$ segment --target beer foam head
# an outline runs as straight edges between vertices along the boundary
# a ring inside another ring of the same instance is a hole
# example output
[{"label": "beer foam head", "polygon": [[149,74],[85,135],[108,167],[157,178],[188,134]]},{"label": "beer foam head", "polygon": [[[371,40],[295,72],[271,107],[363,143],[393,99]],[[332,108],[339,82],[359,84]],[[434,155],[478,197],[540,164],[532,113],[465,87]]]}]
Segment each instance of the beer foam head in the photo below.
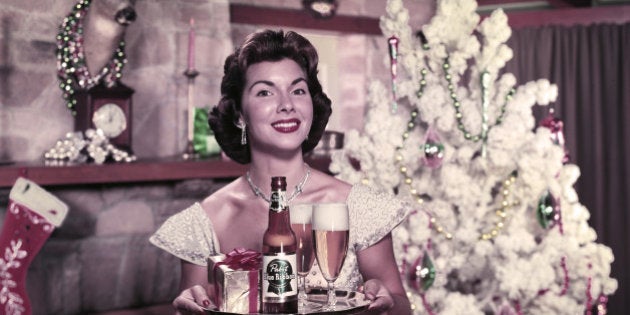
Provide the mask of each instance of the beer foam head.
[{"label": "beer foam head", "polygon": [[313,209],[312,228],[315,230],[340,231],[349,229],[349,220],[347,207],[345,203],[326,203],[322,204],[316,204]]},{"label": "beer foam head", "polygon": [[302,224],[306,224],[311,222],[313,204],[296,204],[290,206],[290,215],[291,223]]}]

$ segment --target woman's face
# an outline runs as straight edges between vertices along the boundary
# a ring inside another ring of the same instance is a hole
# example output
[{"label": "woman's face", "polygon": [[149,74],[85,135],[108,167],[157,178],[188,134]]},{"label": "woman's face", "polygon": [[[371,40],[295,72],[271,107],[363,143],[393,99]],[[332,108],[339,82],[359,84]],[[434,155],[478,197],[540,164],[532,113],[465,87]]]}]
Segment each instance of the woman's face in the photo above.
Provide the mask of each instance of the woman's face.
[{"label": "woman's face", "polygon": [[313,110],[312,99],[308,89],[305,73],[297,63],[290,59],[282,59],[281,61],[273,62],[266,61],[250,65],[246,72],[246,80],[241,102],[244,121],[247,125],[248,139],[251,145],[252,151],[257,150],[294,150],[301,147],[311,128],[313,116]]}]

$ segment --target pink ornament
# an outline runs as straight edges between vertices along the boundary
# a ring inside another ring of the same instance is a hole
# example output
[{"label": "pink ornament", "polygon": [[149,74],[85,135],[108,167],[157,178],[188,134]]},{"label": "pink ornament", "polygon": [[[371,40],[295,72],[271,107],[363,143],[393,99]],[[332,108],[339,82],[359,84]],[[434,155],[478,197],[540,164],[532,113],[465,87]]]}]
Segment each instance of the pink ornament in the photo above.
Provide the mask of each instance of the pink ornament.
[{"label": "pink ornament", "polygon": [[605,295],[601,294],[598,299],[597,310],[597,314],[600,315],[606,315],[607,313],[607,307],[608,297]]},{"label": "pink ornament", "polygon": [[425,141],[422,146],[423,154],[423,161],[428,167],[433,168],[437,168],[441,166],[443,161],[444,155],[444,147],[438,134],[433,127],[429,127],[425,136]]},{"label": "pink ornament", "polygon": [[569,162],[570,156],[565,146],[565,141],[563,133],[563,121],[558,118],[554,117],[554,110],[550,108],[548,116],[543,119],[540,123],[541,126],[550,129],[551,133],[551,139],[553,143],[562,147],[565,153],[564,158],[563,156],[562,162],[565,163]]},{"label": "pink ornament", "polygon": [[395,36],[391,36],[388,40],[389,53],[390,59],[390,66],[392,86],[392,90],[393,98],[394,102],[392,106],[392,111],[396,113],[397,107],[396,101],[397,97],[397,90],[396,85],[397,69],[398,47],[399,39]]}]

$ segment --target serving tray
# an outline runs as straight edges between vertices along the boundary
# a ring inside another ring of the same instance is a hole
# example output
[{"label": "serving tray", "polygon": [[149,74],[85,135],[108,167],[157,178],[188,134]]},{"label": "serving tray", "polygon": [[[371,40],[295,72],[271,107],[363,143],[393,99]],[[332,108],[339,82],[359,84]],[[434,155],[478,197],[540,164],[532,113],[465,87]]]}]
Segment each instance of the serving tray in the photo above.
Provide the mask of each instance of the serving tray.
[{"label": "serving tray", "polygon": [[[366,299],[363,293],[354,291],[338,290],[335,291],[337,298],[337,303],[334,311],[325,311],[321,309],[326,303],[327,297],[326,289],[318,288],[309,289],[308,296],[309,305],[320,306],[319,309],[310,309],[306,310],[300,309],[297,314],[332,314],[336,315],[345,314],[359,314],[368,308],[370,300]],[[206,314],[234,315],[239,313],[226,312],[219,310],[215,310],[205,309]],[[248,314],[267,315],[263,313],[250,313]]]}]

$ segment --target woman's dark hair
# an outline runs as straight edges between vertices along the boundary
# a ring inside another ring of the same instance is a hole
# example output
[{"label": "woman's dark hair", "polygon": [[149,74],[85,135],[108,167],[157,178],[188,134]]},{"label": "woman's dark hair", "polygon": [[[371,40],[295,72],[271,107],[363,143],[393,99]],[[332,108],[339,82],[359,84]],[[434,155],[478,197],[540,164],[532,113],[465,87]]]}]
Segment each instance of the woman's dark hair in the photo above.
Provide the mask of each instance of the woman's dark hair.
[{"label": "woman's dark hair", "polygon": [[241,135],[241,129],[237,127],[237,122],[242,109],[241,104],[242,94],[245,87],[245,75],[249,66],[264,61],[279,61],[286,58],[293,60],[302,68],[306,75],[307,85],[313,102],[313,122],[307,138],[302,144],[302,153],[311,152],[318,143],[324,131],[331,113],[331,101],[323,91],[317,76],[318,56],[316,49],[306,38],[292,31],[285,32],[281,31],[264,30],[249,35],[241,47],[225,59],[224,76],[221,83],[221,98],[218,104],[209,112],[209,123],[221,148],[230,158],[239,163],[244,164],[250,163],[251,158],[249,145],[242,145],[240,141]]}]

